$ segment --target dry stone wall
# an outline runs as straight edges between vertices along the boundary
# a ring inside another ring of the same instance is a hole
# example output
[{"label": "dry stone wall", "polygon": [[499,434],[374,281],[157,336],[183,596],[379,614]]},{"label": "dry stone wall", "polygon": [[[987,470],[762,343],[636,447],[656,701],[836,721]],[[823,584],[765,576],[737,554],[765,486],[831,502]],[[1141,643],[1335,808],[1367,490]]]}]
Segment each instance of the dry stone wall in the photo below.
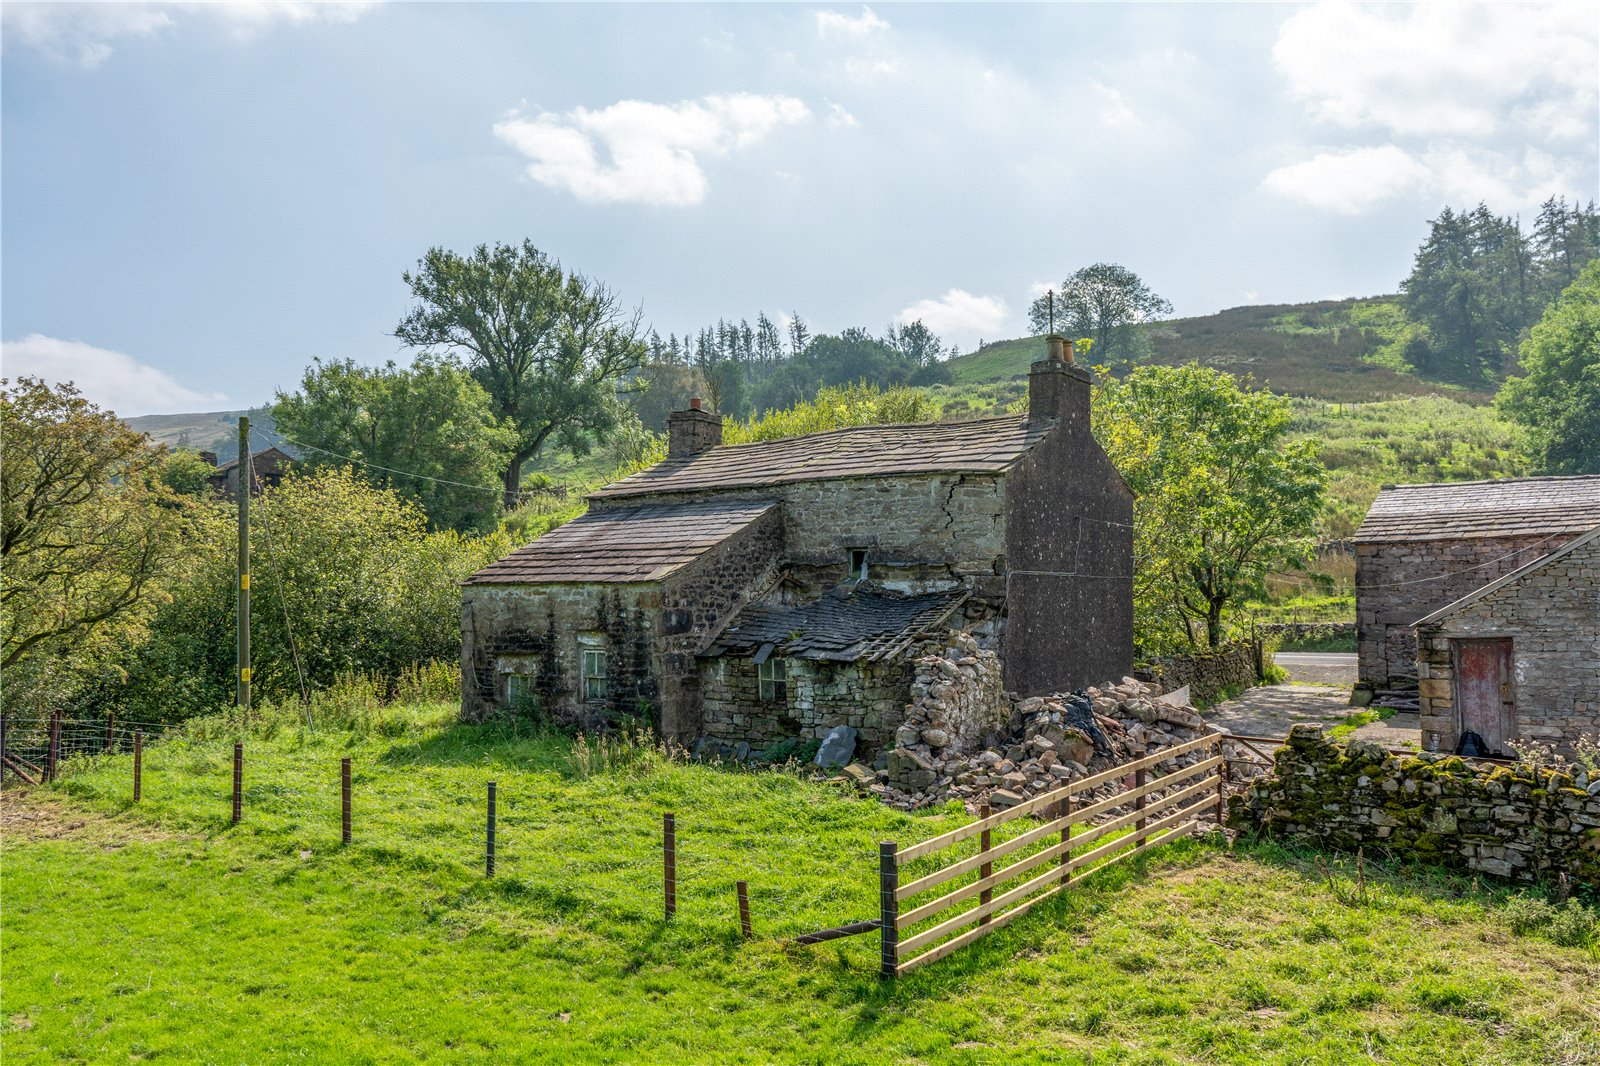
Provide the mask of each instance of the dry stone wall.
[{"label": "dry stone wall", "polygon": [[1367,742],[1329,742],[1315,725],[1301,724],[1292,727],[1287,744],[1276,753],[1273,773],[1257,780],[1230,802],[1228,825],[1278,839],[1346,851],[1383,852],[1453,868],[1522,881],[1554,879],[1559,872],[1588,885],[1600,885],[1600,779],[1526,767],[1472,765],[1457,757],[1427,754],[1398,756]]},{"label": "dry stone wall", "polygon": [[1163,657],[1152,664],[1137,671],[1137,676],[1164,692],[1175,691],[1187,686],[1194,700],[1206,704],[1213,702],[1225,691],[1251,687],[1258,683],[1261,649],[1256,642],[1243,641],[1229,646],[1217,652]]}]

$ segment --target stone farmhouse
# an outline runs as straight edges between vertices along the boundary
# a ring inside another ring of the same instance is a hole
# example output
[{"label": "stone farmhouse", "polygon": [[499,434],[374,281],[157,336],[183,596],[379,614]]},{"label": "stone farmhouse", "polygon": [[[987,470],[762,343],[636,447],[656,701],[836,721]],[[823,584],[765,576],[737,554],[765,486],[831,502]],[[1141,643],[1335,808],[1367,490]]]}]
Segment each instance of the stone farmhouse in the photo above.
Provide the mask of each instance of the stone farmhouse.
[{"label": "stone farmhouse", "polygon": [[1384,487],[1355,536],[1360,688],[1368,692],[1418,686],[1424,749],[1453,750],[1465,732],[1474,732],[1492,752],[1517,737],[1559,741],[1593,729],[1594,687],[1600,677],[1592,566],[1585,586],[1583,561],[1589,549],[1575,546],[1600,525],[1600,475]]},{"label": "stone farmhouse", "polygon": [[1132,494],[1090,433],[1090,373],[1073,363],[1070,344],[1050,337],[1045,358],[1032,366],[1027,414],[967,422],[855,427],[771,442],[723,446],[721,418],[693,403],[671,416],[666,460],[592,494],[588,513],[476,573],[462,587],[463,720],[475,720],[531,700],[568,722],[591,723],[631,715],[657,720],[668,737],[762,748],[787,738],[821,737],[838,725],[855,727],[862,751],[889,746],[909,701],[917,646],[964,630],[1001,657],[1005,687],[1025,696],[1078,688],[1128,673],[1132,663]]}]

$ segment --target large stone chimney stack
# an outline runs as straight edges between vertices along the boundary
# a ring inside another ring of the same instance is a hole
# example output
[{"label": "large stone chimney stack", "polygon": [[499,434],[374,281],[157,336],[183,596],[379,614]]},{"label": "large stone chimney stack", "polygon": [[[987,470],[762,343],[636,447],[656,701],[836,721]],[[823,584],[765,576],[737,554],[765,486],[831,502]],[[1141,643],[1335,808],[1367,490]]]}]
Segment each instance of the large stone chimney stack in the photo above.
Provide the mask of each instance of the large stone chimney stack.
[{"label": "large stone chimney stack", "polygon": [[668,458],[691,457],[721,444],[722,436],[722,420],[717,414],[704,410],[700,397],[693,397],[688,410],[672,412],[669,416]]},{"label": "large stone chimney stack", "polygon": [[1081,422],[1080,428],[1086,431],[1089,426],[1092,374],[1074,363],[1073,342],[1053,333],[1046,338],[1046,358],[1032,364],[1029,382],[1028,420],[1057,419],[1064,423]]}]

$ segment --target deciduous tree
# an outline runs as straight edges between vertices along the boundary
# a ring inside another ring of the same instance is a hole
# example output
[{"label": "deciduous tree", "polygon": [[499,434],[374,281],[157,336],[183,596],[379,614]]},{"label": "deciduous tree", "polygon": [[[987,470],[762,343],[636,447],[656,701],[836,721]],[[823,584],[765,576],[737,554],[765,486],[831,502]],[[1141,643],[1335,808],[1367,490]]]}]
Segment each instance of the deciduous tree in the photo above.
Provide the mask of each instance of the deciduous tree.
[{"label": "deciduous tree", "polygon": [[[1099,363],[1113,363],[1128,360],[1133,355],[1135,327],[1140,323],[1156,320],[1173,312],[1170,302],[1153,292],[1136,273],[1118,264],[1097,263],[1078,270],[1063,282],[1054,302],[1054,329],[1061,334],[1092,337],[1091,359]],[[1030,308],[1030,327],[1039,335],[1051,329],[1049,295],[1035,299]]]},{"label": "deciduous tree", "polygon": [[1539,468],[1549,474],[1600,474],[1600,259],[1594,259],[1547,310],[1521,347],[1522,376],[1508,379],[1497,398],[1500,410],[1527,428]]}]

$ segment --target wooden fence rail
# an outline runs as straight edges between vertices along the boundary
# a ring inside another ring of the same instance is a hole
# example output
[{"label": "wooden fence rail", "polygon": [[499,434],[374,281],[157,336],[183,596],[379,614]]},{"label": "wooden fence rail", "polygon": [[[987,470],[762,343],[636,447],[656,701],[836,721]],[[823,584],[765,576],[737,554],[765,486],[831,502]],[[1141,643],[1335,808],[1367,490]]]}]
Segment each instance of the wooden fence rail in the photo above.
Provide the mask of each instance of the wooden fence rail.
[{"label": "wooden fence rail", "polygon": [[[1211,734],[1076,781],[932,839],[898,850],[890,843],[880,846],[882,976],[897,976],[938,960],[1021,916],[1037,904],[1074,884],[1083,876],[1127,860],[1193,830],[1197,814],[1215,808],[1220,819],[1225,810],[1226,763],[1221,747],[1223,734]],[[981,837],[978,852],[902,883],[900,877],[909,864],[975,837]],[[1045,819],[1040,824],[998,844],[990,844],[993,829],[1029,815]],[[1079,806],[1078,794],[1132,777],[1135,785],[1112,796]],[[939,886],[976,871],[978,877],[915,906],[909,903]],[[919,931],[913,928],[976,897],[979,902]],[[1176,757],[1197,751],[1205,752],[1200,761],[1184,766],[1169,766]],[[1091,820],[1123,806],[1130,809],[1095,825]],[[1060,840],[1029,852],[1057,833]],[[1037,869],[1033,877],[995,891]],[[1101,839],[1106,841],[1087,851],[1074,852]],[[1131,826],[1132,833],[1106,839]],[[998,861],[1014,857],[1012,861],[996,869]],[[1073,836],[1075,826],[1088,828]]]}]

